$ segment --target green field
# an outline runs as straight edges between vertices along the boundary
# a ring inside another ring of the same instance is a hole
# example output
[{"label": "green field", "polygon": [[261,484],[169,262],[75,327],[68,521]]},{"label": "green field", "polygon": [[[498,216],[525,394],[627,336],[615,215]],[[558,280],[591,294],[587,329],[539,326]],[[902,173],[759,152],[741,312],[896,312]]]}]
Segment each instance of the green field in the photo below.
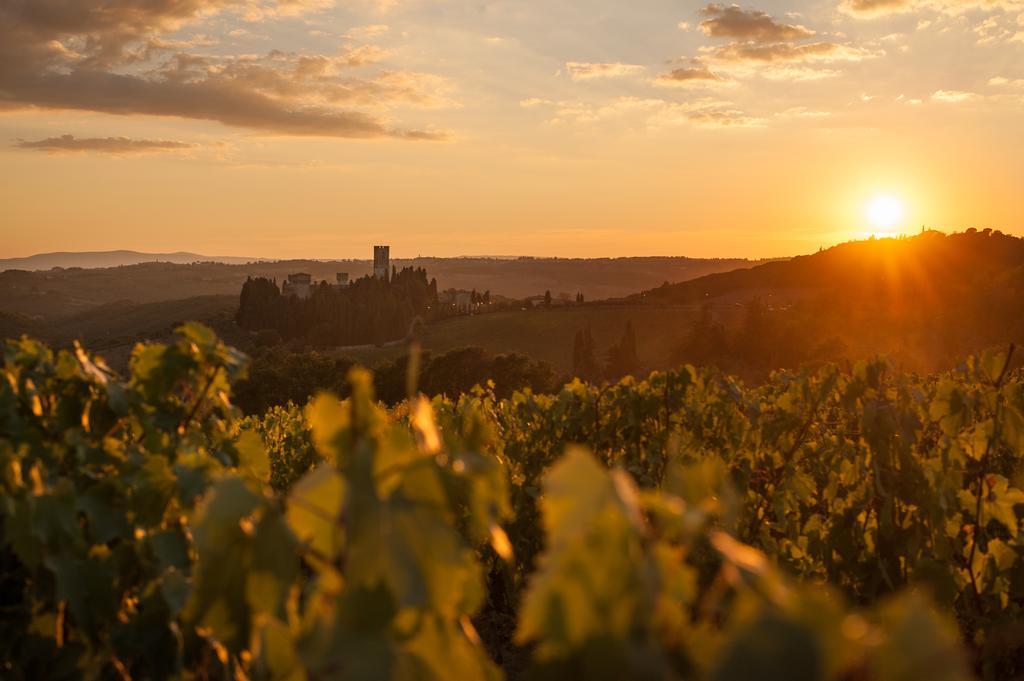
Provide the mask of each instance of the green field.
[{"label": "green field", "polygon": [[[586,305],[494,313],[455,318],[428,325],[420,338],[424,349],[438,353],[461,347],[480,346],[494,353],[518,352],[551,364],[560,372],[571,373],[574,335],[589,325],[600,355],[620,339],[627,322],[632,322],[636,332],[639,358],[646,367],[656,368],[670,365],[673,351],[687,332],[697,314],[698,306],[620,305]],[[398,357],[406,351],[400,346],[384,348],[339,349],[336,354],[350,356],[370,366]]]}]

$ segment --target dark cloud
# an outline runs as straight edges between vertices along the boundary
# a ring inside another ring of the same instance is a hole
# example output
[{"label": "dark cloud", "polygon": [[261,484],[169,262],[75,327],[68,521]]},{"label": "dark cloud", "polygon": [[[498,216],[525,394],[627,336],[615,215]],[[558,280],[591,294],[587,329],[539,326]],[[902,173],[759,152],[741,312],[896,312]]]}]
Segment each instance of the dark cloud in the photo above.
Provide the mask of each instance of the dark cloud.
[{"label": "dark cloud", "polygon": [[[160,36],[210,13],[226,10],[251,11],[267,9],[249,0],[107,0],[99,3],[80,0],[0,0],[0,108],[29,107],[96,111],[113,114],[171,116],[217,121],[226,125],[285,135],[313,135],[358,138],[444,139],[444,133],[408,130],[393,126],[377,112],[401,104],[424,107],[444,105],[444,85],[437,77],[386,70],[370,77],[346,76],[345,69],[373,62],[382,52],[370,46],[342,50],[334,55],[299,55],[274,51],[262,57],[203,57],[185,52],[173,54],[161,43]],[[295,0],[278,0],[281,11],[294,11],[304,4]],[[309,0],[315,6],[322,5],[321,0]]]},{"label": "dark cloud", "polygon": [[136,139],[121,137],[89,138],[77,138],[69,134],[34,141],[20,140],[13,146],[24,149],[48,152],[93,152],[118,155],[127,154],[180,151],[194,148],[196,145],[177,141]]},{"label": "dark cloud", "polygon": [[782,23],[763,11],[752,9],[743,9],[736,5],[725,6],[718,4],[709,4],[701,10],[702,19],[700,26],[704,33],[710,37],[735,39],[744,41],[765,42],[793,41],[813,37],[815,32],[801,25]]}]

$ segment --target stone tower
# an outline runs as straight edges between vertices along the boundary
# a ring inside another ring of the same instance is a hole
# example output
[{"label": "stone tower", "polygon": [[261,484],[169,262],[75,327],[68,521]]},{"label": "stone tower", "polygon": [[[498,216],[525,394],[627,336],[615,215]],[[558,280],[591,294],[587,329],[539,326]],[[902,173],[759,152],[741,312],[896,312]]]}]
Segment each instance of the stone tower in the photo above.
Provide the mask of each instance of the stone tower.
[{"label": "stone tower", "polygon": [[379,279],[387,279],[390,273],[390,260],[389,253],[390,247],[387,245],[376,245],[373,247],[374,257],[373,273],[375,277]]}]

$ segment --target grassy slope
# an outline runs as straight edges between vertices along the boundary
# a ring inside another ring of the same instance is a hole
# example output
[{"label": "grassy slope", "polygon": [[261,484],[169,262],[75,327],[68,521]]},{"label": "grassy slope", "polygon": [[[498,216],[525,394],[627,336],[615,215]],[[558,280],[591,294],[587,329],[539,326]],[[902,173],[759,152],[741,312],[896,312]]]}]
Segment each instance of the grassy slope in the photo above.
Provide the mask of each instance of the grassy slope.
[{"label": "grassy slope", "polygon": [[139,304],[128,302],[118,302],[101,305],[70,317],[59,319],[50,324],[49,335],[59,341],[77,338],[90,341],[93,347],[101,347],[113,343],[166,336],[174,327],[187,320],[213,321],[218,318],[230,318],[237,309],[237,297],[212,295],[175,300]]},{"label": "grassy slope", "polygon": [[[576,332],[590,325],[601,359],[608,347],[620,339],[627,321],[631,321],[636,331],[640,360],[649,366],[665,366],[671,363],[671,355],[678,341],[686,333],[697,313],[697,306],[621,305],[587,305],[582,306],[487,314],[453,319],[427,326],[422,339],[424,349],[437,353],[460,347],[479,346],[495,353],[519,352],[550,363],[560,372],[571,373],[573,342]],[[341,350],[338,354],[351,356],[370,366],[399,356],[406,351],[403,347],[349,351]]]},{"label": "grassy slope", "polygon": [[237,296],[200,296],[184,299],[138,304],[125,301],[97,306],[75,315],[50,322],[38,322],[31,332],[57,346],[66,346],[76,339],[90,349],[99,352],[114,368],[123,369],[135,344],[142,341],[165,341],[171,338],[173,330],[184,321],[196,320],[212,326],[224,339],[237,341],[240,334],[232,320],[237,308]]}]

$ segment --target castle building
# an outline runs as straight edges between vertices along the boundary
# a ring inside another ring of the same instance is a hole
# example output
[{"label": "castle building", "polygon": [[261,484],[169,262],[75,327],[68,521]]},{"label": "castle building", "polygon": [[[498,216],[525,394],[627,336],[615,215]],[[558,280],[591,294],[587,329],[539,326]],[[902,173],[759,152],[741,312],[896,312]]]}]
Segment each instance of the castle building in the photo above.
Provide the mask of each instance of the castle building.
[{"label": "castle building", "polygon": [[287,296],[294,296],[300,298],[307,298],[311,295],[312,287],[312,275],[307,273],[288,274],[288,279],[283,284],[282,293]]},{"label": "castle building", "polygon": [[374,256],[373,275],[379,279],[387,279],[390,273],[390,260],[389,253],[390,247],[387,245],[375,245],[373,248]]},{"label": "castle building", "polygon": [[[288,275],[282,287],[282,294],[286,296],[293,296],[304,299],[312,295],[314,288],[313,276],[308,273],[294,273]],[[379,279],[387,279],[390,273],[389,245],[382,246],[374,246],[374,263],[373,276]],[[331,286],[338,289],[347,288],[351,283],[349,272],[336,272],[335,281]],[[320,283],[330,283],[328,279]]]}]

